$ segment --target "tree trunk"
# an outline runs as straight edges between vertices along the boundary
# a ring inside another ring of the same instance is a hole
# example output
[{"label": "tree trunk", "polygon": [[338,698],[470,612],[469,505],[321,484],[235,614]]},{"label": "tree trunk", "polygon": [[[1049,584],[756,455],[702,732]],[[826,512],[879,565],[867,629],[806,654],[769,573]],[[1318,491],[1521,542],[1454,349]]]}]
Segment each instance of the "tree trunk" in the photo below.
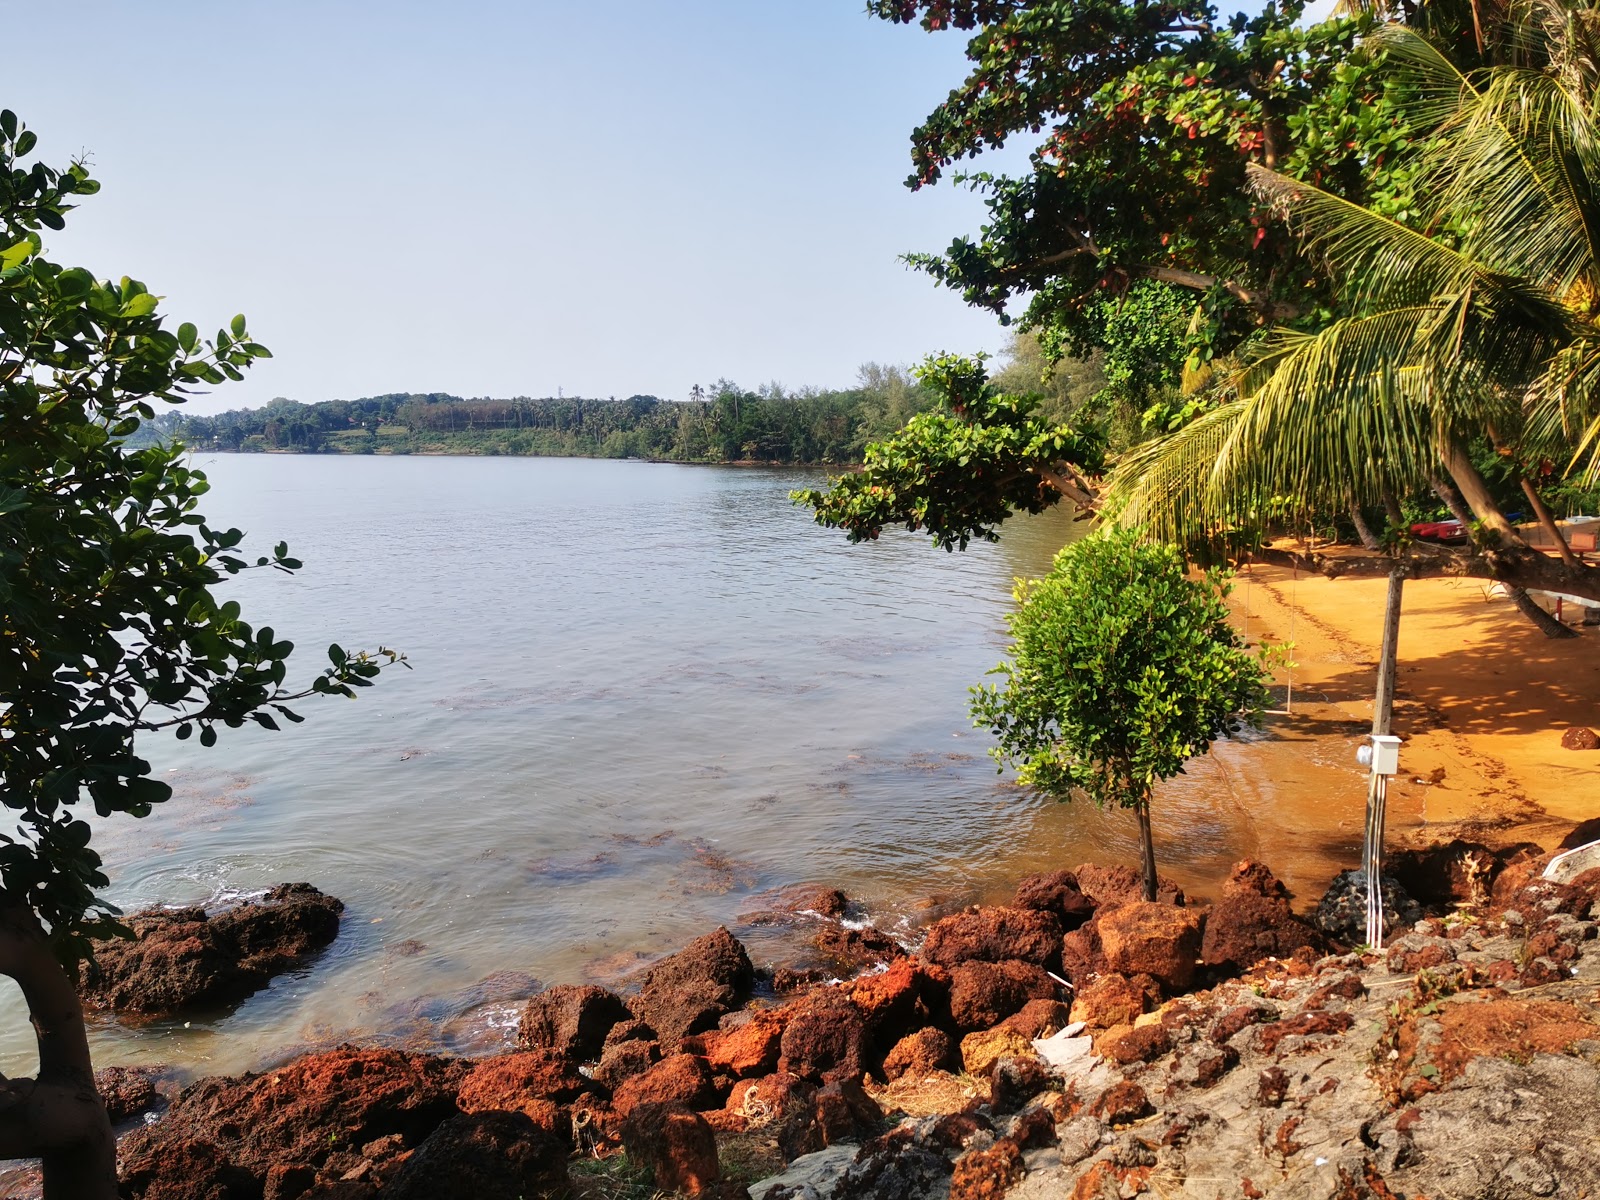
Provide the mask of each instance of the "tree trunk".
[{"label": "tree trunk", "polygon": [[1453,518],[1462,524],[1464,530],[1471,526],[1473,517],[1457,489],[1445,480],[1430,475],[1429,482],[1432,489],[1451,513]]},{"label": "tree trunk", "polygon": [[1376,552],[1382,550],[1382,545],[1365,520],[1360,507],[1355,501],[1351,500],[1348,505],[1348,512],[1362,546],[1369,551]]},{"label": "tree trunk", "polygon": [[1154,902],[1157,898],[1157,878],[1148,793],[1136,805],[1140,826],[1142,850],[1142,869],[1145,897],[1147,901]]},{"label": "tree trunk", "polygon": [[118,1197],[115,1142],[103,1102],[96,1091],[81,1004],[72,981],[54,955],[32,910],[7,902],[0,909],[0,972],[14,979],[23,991],[38,1044],[39,1069],[36,1079],[9,1079],[0,1086],[0,1158],[38,1157],[42,1159],[44,1200],[114,1200]]},{"label": "tree trunk", "polygon": [[1509,589],[1509,595],[1516,608],[1548,638],[1557,639],[1578,638],[1580,634],[1558,620],[1533,601],[1526,588],[1517,587]]},{"label": "tree trunk", "polygon": [[1526,542],[1510,523],[1489,492],[1488,486],[1471,462],[1464,448],[1454,441],[1448,441],[1441,449],[1441,460],[1463,499],[1496,546],[1503,548],[1526,547]]},{"label": "tree trunk", "polygon": [[1524,477],[1520,481],[1521,487],[1533,510],[1536,518],[1546,534],[1552,538],[1561,560],[1567,565],[1576,567],[1581,565],[1580,560],[1573,552],[1556,524],[1552,514],[1530,481]]},{"label": "tree trunk", "polygon": [[1385,488],[1383,494],[1383,502],[1387,523],[1390,530],[1395,533],[1404,532],[1406,524],[1401,506],[1391,490]]},{"label": "tree trunk", "polygon": [[1404,575],[1397,565],[1389,577],[1384,623],[1375,693],[1372,733],[1376,735],[1391,733],[1393,705],[1397,673],[1397,646],[1403,599]]}]

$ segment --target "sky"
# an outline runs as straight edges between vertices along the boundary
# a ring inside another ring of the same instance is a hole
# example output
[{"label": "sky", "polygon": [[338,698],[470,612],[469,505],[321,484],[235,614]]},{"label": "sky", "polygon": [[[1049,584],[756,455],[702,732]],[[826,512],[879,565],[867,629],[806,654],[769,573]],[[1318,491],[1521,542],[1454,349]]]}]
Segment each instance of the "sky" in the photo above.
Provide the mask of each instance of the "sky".
[{"label": "sky", "polygon": [[[54,260],[146,282],[171,317],[215,330],[240,310],[275,357],[194,405],[201,411],[258,405],[280,395],[308,402],[400,391],[489,395],[686,396],[695,384],[848,386],[863,362],[913,363],[929,352],[1001,350],[1007,338],[999,323],[897,261],[904,251],[938,250],[982,221],[978,197],[949,185],[909,192],[909,133],[964,74],[964,38],[867,18],[862,0],[381,0],[159,0],[0,0],[10,43],[0,100],[40,136],[39,156],[55,164],[86,152],[102,186],[46,244]],[[998,169],[1025,163],[1026,143],[992,156]]]}]

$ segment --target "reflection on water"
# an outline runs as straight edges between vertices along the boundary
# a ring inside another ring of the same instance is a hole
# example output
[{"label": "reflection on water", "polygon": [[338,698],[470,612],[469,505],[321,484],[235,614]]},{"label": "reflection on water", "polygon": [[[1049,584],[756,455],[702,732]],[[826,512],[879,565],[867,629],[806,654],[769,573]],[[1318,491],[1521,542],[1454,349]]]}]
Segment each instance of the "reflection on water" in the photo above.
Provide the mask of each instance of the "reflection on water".
[{"label": "reflection on water", "polygon": [[[242,527],[261,544],[284,537],[307,567],[293,578],[260,572],[227,584],[251,618],[298,642],[301,674],[313,675],[325,644],[399,646],[416,669],[390,672],[357,702],[316,702],[293,732],[236,731],[210,750],[154,739],[142,748],[175,787],[174,800],[145,821],[110,821],[101,832],[115,900],[127,907],[211,899],[306,879],[348,903],[343,933],[327,955],[230,1012],[199,1021],[96,1029],[98,1061],[172,1061],[197,1071],[242,1070],[285,1048],[352,1036],[437,1036],[461,1049],[500,1037],[516,1000],[543,981],[610,977],[750,908],[754,895],[805,879],[839,885],[888,921],[930,896],[992,896],[1023,871],[1091,859],[1135,861],[1135,830],[1124,814],[1044,803],[1000,778],[966,715],[966,689],[1000,658],[1012,576],[1041,573],[1060,544],[1083,529],[1064,512],[1019,522],[1001,544],[950,555],[906,534],[853,548],[786,502],[789,489],[817,482],[815,473],[566,460],[218,456],[201,462],[213,480],[207,516]],[[1164,869],[1186,882],[1210,880],[1259,844],[1274,771],[1231,745],[1161,794],[1157,824]],[[13,1003],[0,1070],[31,1069],[31,1038]]]}]

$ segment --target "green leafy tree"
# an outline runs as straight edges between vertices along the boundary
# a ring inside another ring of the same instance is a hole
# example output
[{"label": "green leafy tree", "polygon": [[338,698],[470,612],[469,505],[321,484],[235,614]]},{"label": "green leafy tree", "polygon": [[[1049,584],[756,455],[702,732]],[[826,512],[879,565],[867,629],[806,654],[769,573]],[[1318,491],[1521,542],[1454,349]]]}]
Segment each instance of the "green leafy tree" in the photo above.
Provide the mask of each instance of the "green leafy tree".
[{"label": "green leafy tree", "polygon": [[965,549],[973,538],[997,541],[996,527],[1014,511],[1040,512],[1069,495],[1087,503],[1092,485],[1084,474],[1098,472],[1104,447],[1096,435],[1046,423],[1030,415],[1037,398],[1000,394],[989,385],[982,359],[947,355],[929,359],[913,373],[943,402],[943,408],[914,416],[894,437],[867,445],[863,470],[833,480],[829,488],[795,491],[791,498],[814,509],[818,524],[845,530],[851,541],[875,540],[886,526],[901,525],[912,531],[925,531],[945,550]]},{"label": "green leafy tree", "polygon": [[208,485],[175,444],[132,447],[127,442],[160,403],[178,404],[197,387],[235,380],[268,351],[249,336],[242,316],[207,342],[190,323],[167,329],[155,296],[136,280],[110,282],[44,257],[41,231],[60,230],[75,199],[99,190],[81,161],[59,171],[29,158],[37,138],[8,111],[0,112],[0,796],[16,824],[0,841],[0,971],[19,983],[37,1036],[38,1076],[0,1082],[0,1158],[41,1157],[48,1200],[106,1200],[117,1195],[115,1152],[104,1108],[96,1091],[75,974],[93,936],[117,932],[116,910],[98,894],[107,884],[86,815],[143,817],[171,794],[135,747],[136,734],[163,729],[213,745],[220,729],[301,720],[289,703],[316,694],[352,696],[398,655],[329,651],[331,665],[299,690],[286,685],[291,643],[244,621],[238,603],[218,598],[215,587],[249,565],[293,572],[299,565],[282,545],[251,563],[239,555],[242,533],[208,526],[198,507]]},{"label": "green leafy tree", "polygon": [[1262,653],[1248,651],[1227,619],[1226,588],[1218,575],[1190,578],[1180,553],[1171,546],[1147,542],[1127,530],[1105,530],[1061,550],[1045,579],[1018,582],[1014,595],[1019,607],[1008,619],[1013,640],[1009,660],[995,669],[1004,684],[973,689],[972,711],[976,724],[990,728],[1000,743],[992,752],[1001,764],[1016,766],[1019,781],[1063,800],[1081,793],[1100,805],[1115,804],[1135,810],[1140,824],[1145,895],[1155,900],[1157,880],[1149,807],[1156,783],[1182,772],[1187,760],[1206,753],[1214,740],[1253,722],[1264,705],[1267,670]]}]

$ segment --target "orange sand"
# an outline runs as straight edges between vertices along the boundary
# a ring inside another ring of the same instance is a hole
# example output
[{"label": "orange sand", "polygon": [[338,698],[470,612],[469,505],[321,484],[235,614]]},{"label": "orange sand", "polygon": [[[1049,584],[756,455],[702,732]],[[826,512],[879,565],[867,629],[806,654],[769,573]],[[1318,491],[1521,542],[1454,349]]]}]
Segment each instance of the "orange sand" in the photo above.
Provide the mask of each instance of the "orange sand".
[{"label": "orange sand", "polygon": [[[1562,749],[1562,733],[1573,725],[1600,727],[1600,627],[1572,640],[1548,640],[1483,580],[1431,579],[1407,581],[1398,651],[1399,673],[1394,732],[1403,737],[1401,768],[1389,795],[1391,844],[1463,835],[1498,844],[1529,839],[1551,847],[1577,822],[1600,815],[1600,752]],[[1387,586],[1385,578],[1333,580],[1257,565],[1240,574],[1233,599],[1239,619],[1251,636],[1293,641],[1294,668],[1278,677],[1293,681],[1292,715],[1268,717],[1268,729],[1276,738],[1344,741],[1351,757],[1371,719],[1374,680]]]}]

